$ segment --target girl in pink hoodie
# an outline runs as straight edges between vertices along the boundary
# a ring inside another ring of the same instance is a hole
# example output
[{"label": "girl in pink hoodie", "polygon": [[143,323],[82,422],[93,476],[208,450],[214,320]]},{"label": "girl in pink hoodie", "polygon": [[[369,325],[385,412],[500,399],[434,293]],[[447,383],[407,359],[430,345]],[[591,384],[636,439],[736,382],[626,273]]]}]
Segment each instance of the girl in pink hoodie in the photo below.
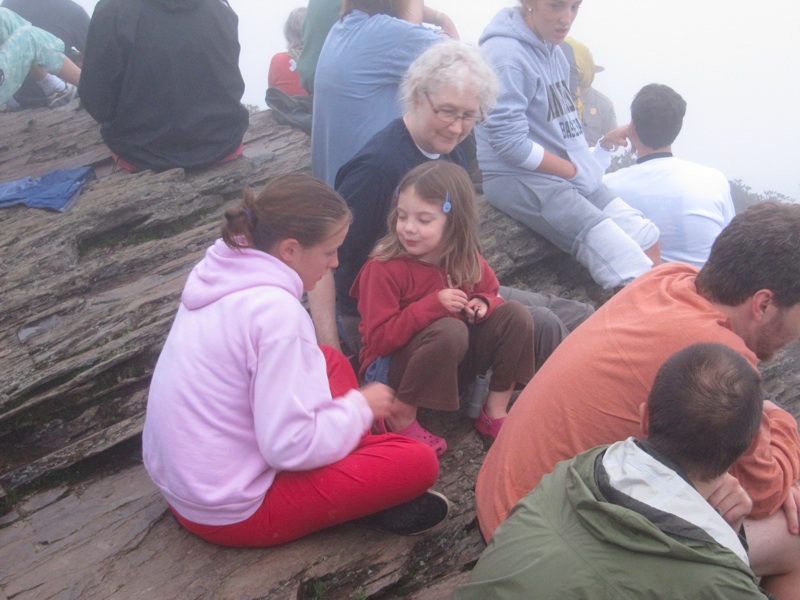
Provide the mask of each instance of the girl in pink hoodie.
[{"label": "girl in pink hoodie", "polygon": [[[337,250],[346,235],[352,217],[343,199],[330,188],[308,176],[295,174],[275,178],[256,197],[248,190],[241,205],[227,210],[221,236],[189,275],[178,312],[155,369],[150,389],[143,438],[144,465],[181,525],[209,542],[240,547],[277,545],[332,525],[371,515],[365,524],[400,533],[414,533],[442,520],[448,509],[443,497],[426,491],[435,481],[439,470],[436,456],[428,446],[400,436],[367,434],[374,419],[389,415],[395,392],[381,384],[371,384],[359,389],[348,359],[334,350],[317,346],[312,322],[300,299],[329,269],[337,266]],[[405,517],[417,513],[421,502],[427,521],[411,523]]]}]

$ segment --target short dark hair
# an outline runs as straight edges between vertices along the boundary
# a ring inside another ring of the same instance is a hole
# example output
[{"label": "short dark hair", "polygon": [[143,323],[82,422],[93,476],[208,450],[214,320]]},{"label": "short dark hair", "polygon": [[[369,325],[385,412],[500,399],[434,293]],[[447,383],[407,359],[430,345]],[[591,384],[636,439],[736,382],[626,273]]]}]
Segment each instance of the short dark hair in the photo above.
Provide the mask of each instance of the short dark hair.
[{"label": "short dark hair", "polygon": [[728,226],[716,238],[707,261],[696,278],[697,291],[708,300],[730,306],[737,306],[762,289],[770,290],[777,305],[787,309],[800,301],[800,205],[768,201],[764,201],[751,206],[742,213],[736,215]]},{"label": "short dark hair", "polygon": [[722,475],[749,447],[760,425],[763,403],[759,373],[737,352],[723,344],[713,343],[698,343],[683,349],[669,358],[660,369],[653,384],[648,400],[649,426],[648,438],[657,450],[682,467],[691,476],[707,481]]},{"label": "short dark hair", "polygon": [[645,86],[636,94],[631,105],[631,119],[637,136],[647,147],[655,149],[671,145],[678,135],[682,127],[687,105],[684,99],[670,87],[660,84],[650,84]]}]

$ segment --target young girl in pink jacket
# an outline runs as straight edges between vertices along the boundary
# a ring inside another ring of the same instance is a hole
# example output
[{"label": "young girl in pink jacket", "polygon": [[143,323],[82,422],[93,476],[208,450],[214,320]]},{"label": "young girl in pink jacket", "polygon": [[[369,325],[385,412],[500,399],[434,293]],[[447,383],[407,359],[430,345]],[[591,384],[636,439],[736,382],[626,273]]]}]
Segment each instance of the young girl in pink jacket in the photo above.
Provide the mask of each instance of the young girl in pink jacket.
[{"label": "young girl in pink jacket", "polygon": [[181,525],[207,541],[230,546],[274,546],[326,527],[372,515],[361,523],[397,533],[417,533],[442,520],[447,512],[446,499],[428,491],[438,476],[438,460],[429,447],[400,436],[367,434],[374,419],[389,416],[395,393],[382,383],[358,388],[351,366],[341,353],[317,345],[313,325],[300,300],[337,261],[337,250],[350,226],[351,214],[339,194],[309,176],[296,174],[275,178],[255,197],[249,190],[240,206],[226,210],[222,236],[189,275],[178,312],[155,369],[149,395],[143,437],[143,457],[146,468]]}]

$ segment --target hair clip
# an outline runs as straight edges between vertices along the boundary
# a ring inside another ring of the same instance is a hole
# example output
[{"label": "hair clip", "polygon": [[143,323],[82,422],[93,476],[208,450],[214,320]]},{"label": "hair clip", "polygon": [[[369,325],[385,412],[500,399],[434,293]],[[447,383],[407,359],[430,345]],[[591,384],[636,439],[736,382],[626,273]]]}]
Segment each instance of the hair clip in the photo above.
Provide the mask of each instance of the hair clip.
[{"label": "hair clip", "polygon": [[248,221],[251,226],[255,226],[256,222],[256,220],[252,212],[247,206],[242,206],[242,210]]},{"label": "hair clip", "polygon": [[450,196],[449,191],[446,191],[446,195],[445,200],[442,206],[442,209],[445,214],[447,214],[451,211],[452,207],[450,200]]}]

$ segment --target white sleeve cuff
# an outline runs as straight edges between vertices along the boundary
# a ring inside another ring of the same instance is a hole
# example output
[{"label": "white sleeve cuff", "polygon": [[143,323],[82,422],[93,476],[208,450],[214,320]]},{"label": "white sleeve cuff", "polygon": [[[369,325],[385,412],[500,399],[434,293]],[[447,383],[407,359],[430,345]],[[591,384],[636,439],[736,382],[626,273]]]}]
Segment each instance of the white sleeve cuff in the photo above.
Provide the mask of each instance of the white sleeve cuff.
[{"label": "white sleeve cuff", "polygon": [[530,154],[522,164],[522,167],[531,171],[535,171],[540,165],[544,157],[544,149],[541,145],[533,143]]},{"label": "white sleeve cuff", "polygon": [[596,145],[590,149],[596,161],[602,166],[604,171],[607,170],[611,163],[615,150],[607,150],[600,145],[600,140]]}]

